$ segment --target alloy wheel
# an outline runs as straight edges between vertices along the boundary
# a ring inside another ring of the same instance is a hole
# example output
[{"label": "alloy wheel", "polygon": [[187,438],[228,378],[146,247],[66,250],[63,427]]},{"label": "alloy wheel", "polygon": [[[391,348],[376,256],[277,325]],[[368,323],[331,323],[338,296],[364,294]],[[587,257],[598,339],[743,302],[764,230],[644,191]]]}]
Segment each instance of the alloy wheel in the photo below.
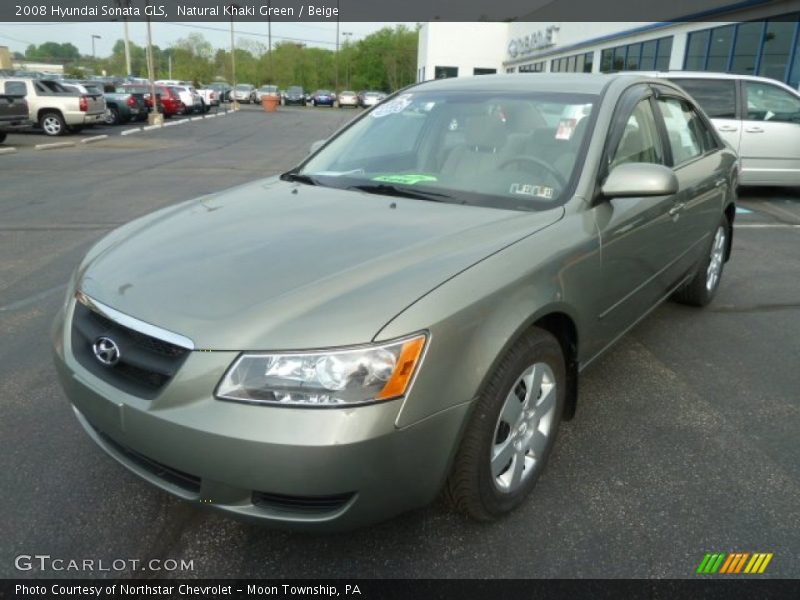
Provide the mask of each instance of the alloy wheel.
[{"label": "alloy wheel", "polygon": [[496,424],[490,458],[492,480],[499,491],[510,494],[518,490],[543,463],[544,454],[552,431],[557,401],[556,378],[551,368],[545,362],[537,362],[527,368],[516,380],[505,400]]},{"label": "alloy wheel", "polygon": [[45,133],[52,136],[59,135],[61,131],[61,124],[58,118],[54,116],[46,116],[42,121],[42,128],[44,129]]}]

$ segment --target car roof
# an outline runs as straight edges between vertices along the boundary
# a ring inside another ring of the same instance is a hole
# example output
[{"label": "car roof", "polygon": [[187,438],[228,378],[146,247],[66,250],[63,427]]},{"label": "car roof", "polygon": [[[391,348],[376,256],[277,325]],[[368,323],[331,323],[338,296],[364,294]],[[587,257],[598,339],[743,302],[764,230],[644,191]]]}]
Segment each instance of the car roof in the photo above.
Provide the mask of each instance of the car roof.
[{"label": "car roof", "polygon": [[564,73],[523,73],[492,75],[485,75],[469,77],[441,79],[418,84],[415,89],[421,88],[445,91],[504,91],[508,92],[521,91],[560,92],[568,91],[575,93],[600,94],[613,80],[647,81],[647,77],[642,74],[629,72],[604,74]]}]

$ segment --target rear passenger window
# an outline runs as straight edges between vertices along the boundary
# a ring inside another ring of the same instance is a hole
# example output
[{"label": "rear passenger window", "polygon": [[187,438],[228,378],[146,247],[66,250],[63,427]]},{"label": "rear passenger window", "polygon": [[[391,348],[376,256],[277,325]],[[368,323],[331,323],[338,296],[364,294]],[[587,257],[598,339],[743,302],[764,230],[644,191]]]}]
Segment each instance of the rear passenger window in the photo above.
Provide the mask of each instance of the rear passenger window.
[{"label": "rear passenger window", "polygon": [[10,81],[6,81],[4,88],[4,93],[8,95],[23,96],[27,95],[25,82]]},{"label": "rear passenger window", "polygon": [[709,117],[716,118],[734,119],[736,115],[736,89],[734,80],[706,79],[672,79],[672,81],[685,89],[696,101]]},{"label": "rear passenger window", "polygon": [[746,117],[749,120],[780,122],[791,122],[800,123],[800,99],[787,91],[772,85],[758,82],[744,81],[747,102]]},{"label": "rear passenger window", "polygon": [[718,147],[716,140],[712,134],[689,103],[677,98],[660,98],[658,102],[665,122],[674,165],[679,165]]}]

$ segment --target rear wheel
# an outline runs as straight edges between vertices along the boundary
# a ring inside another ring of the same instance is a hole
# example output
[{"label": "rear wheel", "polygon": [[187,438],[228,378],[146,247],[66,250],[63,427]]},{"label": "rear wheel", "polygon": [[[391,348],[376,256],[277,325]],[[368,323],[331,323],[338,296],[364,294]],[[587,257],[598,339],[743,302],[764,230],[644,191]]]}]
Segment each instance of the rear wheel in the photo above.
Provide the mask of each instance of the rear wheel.
[{"label": "rear wheel", "polygon": [[672,298],[677,302],[693,306],[703,307],[711,302],[718,289],[723,271],[730,234],[730,223],[727,216],[723,216],[712,237],[710,247],[698,265],[697,270],[692,279],[676,291]]},{"label": "rear wheel", "polygon": [[104,120],[105,124],[110,126],[119,124],[120,120],[120,115],[118,109],[114,107],[107,107],[104,116]]},{"label": "rear wheel", "polygon": [[502,516],[520,505],[533,488],[543,469],[551,451],[562,415],[566,388],[566,370],[564,356],[559,342],[548,332],[535,327],[516,343],[503,358],[479,398],[456,456],[453,470],[447,482],[445,492],[457,509],[476,520],[489,521]]},{"label": "rear wheel", "polygon": [[39,125],[46,135],[51,136],[62,136],[66,131],[66,124],[61,114],[57,112],[44,112],[39,119]]}]

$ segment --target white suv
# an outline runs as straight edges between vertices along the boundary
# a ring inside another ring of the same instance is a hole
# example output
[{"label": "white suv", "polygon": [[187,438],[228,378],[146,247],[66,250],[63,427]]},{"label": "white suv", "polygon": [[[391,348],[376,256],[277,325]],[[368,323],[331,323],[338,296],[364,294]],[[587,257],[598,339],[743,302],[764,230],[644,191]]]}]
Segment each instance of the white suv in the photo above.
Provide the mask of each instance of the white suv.
[{"label": "white suv", "polygon": [[787,186],[800,186],[800,94],[788,86],[775,80],[761,77],[721,73],[672,71],[647,74],[667,79],[683,87],[697,102],[710,118],[723,139],[739,154],[741,162],[740,181],[741,185]]}]

